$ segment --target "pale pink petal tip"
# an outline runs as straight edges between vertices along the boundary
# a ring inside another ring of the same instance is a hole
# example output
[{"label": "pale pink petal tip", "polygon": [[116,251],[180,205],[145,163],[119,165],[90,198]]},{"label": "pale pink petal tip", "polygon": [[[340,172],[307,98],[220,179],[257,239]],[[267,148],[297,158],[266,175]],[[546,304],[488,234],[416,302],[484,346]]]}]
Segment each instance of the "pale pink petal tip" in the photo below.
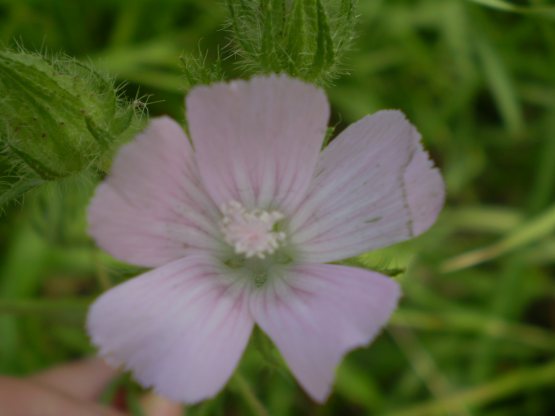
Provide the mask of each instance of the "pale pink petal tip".
[{"label": "pale pink petal tip", "polygon": [[445,189],[443,180],[441,174],[437,168],[435,168],[427,153],[419,145],[404,173],[404,184],[407,202],[410,208],[412,225],[412,233],[416,236],[428,230],[435,222],[444,204],[445,196]]},{"label": "pale pink petal tip", "polygon": [[126,370],[131,370],[135,378],[145,387],[151,387],[159,394],[172,400],[191,404],[214,396],[221,390],[231,375],[246,346],[253,324],[243,292],[232,288],[223,283],[218,271],[205,256],[193,255],[183,259],[175,261],[124,283],[105,293],[91,307],[87,321],[88,332],[101,354],[113,364],[121,364]]},{"label": "pale pink petal tip", "polygon": [[148,127],[133,140],[122,147],[114,160],[110,174],[97,189],[88,209],[89,232],[100,246],[114,256],[126,262],[148,267],[156,267],[186,255],[191,248],[208,248],[214,246],[214,236],[217,232],[217,227],[212,219],[217,209],[200,185],[199,175],[192,149],[181,127],[169,117],[152,118]]},{"label": "pale pink petal tip", "polygon": [[291,226],[294,231],[292,237],[296,245],[303,250],[305,260],[311,262],[330,262],[354,256],[368,251],[412,238],[428,229],[434,222],[443,205],[445,191],[441,175],[429,159],[420,142],[420,135],[413,125],[407,120],[401,111],[379,111],[351,125],[336,138],[324,151],[316,167],[316,174],[306,197],[296,210],[291,221]]},{"label": "pale pink petal tip", "polygon": [[279,206],[285,211],[299,202],[304,196],[311,180],[325,134],[329,115],[328,101],[323,91],[311,84],[282,75],[254,77],[250,80],[196,87],[187,95],[187,117],[197,159],[204,185],[218,206],[234,200],[249,208],[257,207],[264,209],[271,205]]},{"label": "pale pink petal tip", "polygon": [[328,398],[333,382],[336,368],[344,355],[351,350],[370,343],[389,319],[396,307],[400,296],[400,288],[396,282],[380,274],[360,269],[333,265],[306,265],[296,267],[293,271],[289,283],[260,293],[251,300],[251,309],[257,323],[272,339],[279,349],[295,377],[310,396],[316,401],[322,403]]}]

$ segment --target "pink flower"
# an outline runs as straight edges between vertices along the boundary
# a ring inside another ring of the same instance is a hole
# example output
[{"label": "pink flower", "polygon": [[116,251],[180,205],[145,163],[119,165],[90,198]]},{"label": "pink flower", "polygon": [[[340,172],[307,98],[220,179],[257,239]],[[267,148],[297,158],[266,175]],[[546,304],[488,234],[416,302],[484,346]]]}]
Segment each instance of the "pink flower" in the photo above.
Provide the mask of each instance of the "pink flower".
[{"label": "pink flower", "polygon": [[337,364],[349,350],[369,343],[376,336],[397,305],[400,292],[398,283],[378,273],[329,263],[410,238],[430,228],[444,203],[443,180],[422,148],[417,130],[397,111],[381,111],[348,127],[320,154],[330,108],[322,90],[286,76],[270,76],[194,88],[187,98],[187,116],[194,149],[178,124],[167,117],[154,119],[145,131],[119,151],[110,176],[98,188],[89,210],[90,231],[100,246],[119,259],[155,269],[118,286],[101,296],[93,305],[88,316],[88,331],[102,355],[132,371],[139,382],[174,400],[192,403],[214,396],[228,380],[242,355],[255,322],[275,342],[295,377],[310,396],[321,403],[328,396]]}]

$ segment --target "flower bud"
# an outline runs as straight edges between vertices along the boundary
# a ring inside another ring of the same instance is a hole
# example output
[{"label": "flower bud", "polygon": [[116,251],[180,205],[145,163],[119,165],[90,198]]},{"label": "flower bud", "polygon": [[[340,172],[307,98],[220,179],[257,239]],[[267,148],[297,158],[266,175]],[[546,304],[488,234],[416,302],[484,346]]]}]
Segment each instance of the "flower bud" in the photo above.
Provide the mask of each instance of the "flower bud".
[{"label": "flower bud", "polygon": [[343,72],[342,66],[344,57],[354,37],[356,18],[354,0],[226,0],[230,16],[229,24],[233,38],[233,46],[239,63],[249,74],[283,72],[302,79],[320,84],[326,84]]},{"label": "flower bud", "polygon": [[122,141],[122,136],[137,120],[133,107],[119,98],[112,81],[95,71],[92,67],[67,58],[48,58],[25,52],[1,51],[0,59],[0,135],[5,153],[12,164],[21,170],[36,174],[43,180],[60,179],[93,167],[103,171],[108,167],[109,156],[117,143]]}]

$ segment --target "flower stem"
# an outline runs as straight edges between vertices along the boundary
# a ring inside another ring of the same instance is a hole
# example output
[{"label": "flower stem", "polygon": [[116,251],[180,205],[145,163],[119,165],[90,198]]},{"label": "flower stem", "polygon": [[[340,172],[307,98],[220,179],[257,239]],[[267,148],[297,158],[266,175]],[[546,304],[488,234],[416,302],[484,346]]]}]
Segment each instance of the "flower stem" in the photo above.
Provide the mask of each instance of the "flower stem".
[{"label": "flower stem", "polygon": [[113,286],[110,280],[110,278],[103,264],[102,263],[98,254],[95,250],[93,253],[93,260],[95,267],[96,271],[95,276],[100,287],[103,291],[107,291]]},{"label": "flower stem", "polygon": [[236,388],[238,392],[242,397],[250,408],[254,415],[259,416],[269,416],[269,412],[267,411],[265,407],[262,403],[256,396],[253,391],[251,387],[246,380],[240,373],[236,372],[233,378],[233,383]]}]

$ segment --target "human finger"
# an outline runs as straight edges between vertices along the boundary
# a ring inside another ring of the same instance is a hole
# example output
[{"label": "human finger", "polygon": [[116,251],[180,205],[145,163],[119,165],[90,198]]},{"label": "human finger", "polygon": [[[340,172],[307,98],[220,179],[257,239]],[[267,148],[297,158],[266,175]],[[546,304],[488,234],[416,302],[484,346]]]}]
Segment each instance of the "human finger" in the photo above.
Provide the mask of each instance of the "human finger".
[{"label": "human finger", "polygon": [[149,393],[142,398],[141,399],[141,404],[143,409],[146,416],[181,416],[185,414],[184,411],[183,406],[178,403],[169,400],[153,393]]},{"label": "human finger", "polygon": [[94,357],[71,363],[57,366],[46,370],[29,377],[29,380],[47,386],[52,387],[73,397],[85,400],[93,400],[99,397],[101,393],[110,380],[117,375],[117,370],[107,365],[103,359]]},{"label": "human finger", "polygon": [[4,377],[0,377],[0,402],[2,405],[0,408],[0,416],[55,416],[68,415],[91,416],[125,416],[125,415],[113,409],[103,407],[95,403],[85,402],[46,386],[26,380]]}]

